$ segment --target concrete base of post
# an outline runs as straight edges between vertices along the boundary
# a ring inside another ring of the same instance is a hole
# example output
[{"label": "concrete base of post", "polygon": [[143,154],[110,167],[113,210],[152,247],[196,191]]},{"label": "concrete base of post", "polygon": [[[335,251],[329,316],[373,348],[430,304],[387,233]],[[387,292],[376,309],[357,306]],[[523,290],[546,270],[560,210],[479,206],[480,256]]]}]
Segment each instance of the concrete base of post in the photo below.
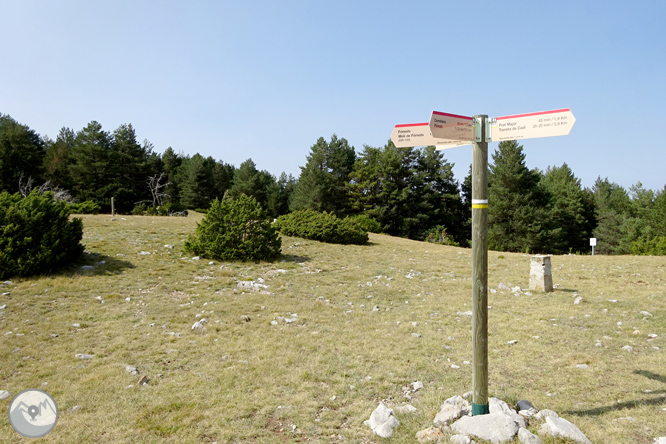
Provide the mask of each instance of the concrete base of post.
[{"label": "concrete base of post", "polygon": [[546,292],[553,292],[553,287],[551,265],[551,256],[538,255],[531,258],[529,289],[532,290],[536,290]]}]

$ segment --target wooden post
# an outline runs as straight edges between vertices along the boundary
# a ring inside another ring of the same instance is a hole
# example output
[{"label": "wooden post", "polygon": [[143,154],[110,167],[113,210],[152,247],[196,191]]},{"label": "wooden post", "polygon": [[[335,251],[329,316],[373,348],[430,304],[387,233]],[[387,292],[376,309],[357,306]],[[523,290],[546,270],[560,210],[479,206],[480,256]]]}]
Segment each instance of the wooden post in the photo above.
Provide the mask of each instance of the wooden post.
[{"label": "wooden post", "polygon": [[111,203],[112,213],[112,217],[114,217],[114,197],[111,197]]},{"label": "wooden post", "polygon": [[472,174],[472,304],[473,311],[472,326],[473,356],[473,390],[472,411],[473,415],[489,414],[488,395],[488,292],[487,286],[488,270],[488,145],[486,139],[486,129],[487,115],[474,115],[477,140],[473,145]]}]

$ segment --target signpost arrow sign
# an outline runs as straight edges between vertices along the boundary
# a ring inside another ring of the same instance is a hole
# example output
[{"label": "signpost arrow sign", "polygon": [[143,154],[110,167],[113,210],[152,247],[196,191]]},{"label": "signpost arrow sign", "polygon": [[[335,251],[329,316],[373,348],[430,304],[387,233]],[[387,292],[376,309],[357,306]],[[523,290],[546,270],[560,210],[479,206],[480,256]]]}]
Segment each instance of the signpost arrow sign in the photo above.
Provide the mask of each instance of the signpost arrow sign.
[{"label": "signpost arrow sign", "polygon": [[433,110],[429,124],[431,133],[433,137],[443,139],[468,141],[473,142],[475,139],[472,117],[463,116],[434,111]]},{"label": "signpost arrow sign", "polygon": [[465,141],[442,139],[433,138],[430,131],[429,123],[408,124],[396,125],[391,134],[391,139],[396,147],[435,146],[437,150],[462,146],[471,144],[471,142]]},{"label": "signpost arrow sign", "polygon": [[568,135],[575,122],[575,118],[569,109],[560,109],[556,110],[539,112],[509,116],[497,117],[491,125],[491,141],[498,141],[535,138]]}]

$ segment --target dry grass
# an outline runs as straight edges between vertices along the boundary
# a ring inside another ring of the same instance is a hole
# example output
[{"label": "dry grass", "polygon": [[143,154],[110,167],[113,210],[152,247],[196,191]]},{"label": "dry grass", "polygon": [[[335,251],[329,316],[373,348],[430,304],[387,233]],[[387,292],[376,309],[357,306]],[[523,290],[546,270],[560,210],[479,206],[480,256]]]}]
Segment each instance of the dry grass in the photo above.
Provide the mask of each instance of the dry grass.
[{"label": "dry grass", "polygon": [[[471,251],[372,234],[369,246],[340,246],[283,237],[283,259],[274,263],[214,263],[182,256],[182,243],[201,215],[187,218],[132,217],[111,221],[109,216],[84,216],[86,261],[58,274],[17,280],[0,290],[12,294],[0,297],[0,345],[0,388],[15,393],[27,388],[43,388],[54,397],[61,412],[57,427],[45,438],[50,442],[187,443],[382,442],[363,423],[381,399],[394,406],[405,402],[400,388],[417,379],[426,385],[411,400],[421,413],[402,419],[392,443],[412,443],[415,432],[430,425],[443,399],[471,390],[471,326],[471,318],[457,313],[471,310]],[[594,443],[650,443],[655,436],[666,436],[666,286],[665,259],[649,257],[553,256],[553,281],[560,286],[553,294],[497,292],[489,295],[490,394],[512,402],[527,398],[539,408],[553,409],[579,426]],[[489,286],[496,289],[499,283],[527,288],[529,277],[529,255],[490,252]],[[22,442],[4,415],[0,417],[0,442]],[[255,291],[238,287],[237,281],[263,279],[268,288]],[[151,380],[146,386],[137,386],[138,377],[125,372],[125,365],[134,365]],[[190,329],[199,316],[208,319],[205,330]],[[76,359],[77,352],[95,354],[91,360]],[[573,305],[574,292],[584,297],[581,305]],[[82,264],[94,265],[94,270],[80,270]],[[583,371],[575,366],[584,363],[591,367]],[[632,352],[621,350],[625,344],[634,347]],[[0,402],[6,410],[10,399]],[[648,341],[651,332],[660,336]]]}]

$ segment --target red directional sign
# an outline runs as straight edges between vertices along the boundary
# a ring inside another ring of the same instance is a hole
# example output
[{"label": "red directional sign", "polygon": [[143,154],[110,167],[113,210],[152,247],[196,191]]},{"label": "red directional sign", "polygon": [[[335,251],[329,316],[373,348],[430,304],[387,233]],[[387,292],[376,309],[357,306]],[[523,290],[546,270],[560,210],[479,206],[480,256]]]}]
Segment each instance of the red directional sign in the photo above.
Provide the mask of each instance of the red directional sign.
[{"label": "red directional sign", "polygon": [[491,141],[496,141],[524,139],[568,135],[576,120],[569,108],[555,110],[500,117],[499,117],[492,123],[491,130]]},{"label": "red directional sign", "polygon": [[423,123],[396,125],[390,136],[396,147],[435,146],[438,150],[472,144],[468,141],[440,139],[433,138],[430,130],[429,123]]},{"label": "red directional sign", "polygon": [[441,139],[469,141],[474,141],[475,139],[472,117],[463,116],[435,111],[433,110],[429,124],[431,132],[433,137]]}]

